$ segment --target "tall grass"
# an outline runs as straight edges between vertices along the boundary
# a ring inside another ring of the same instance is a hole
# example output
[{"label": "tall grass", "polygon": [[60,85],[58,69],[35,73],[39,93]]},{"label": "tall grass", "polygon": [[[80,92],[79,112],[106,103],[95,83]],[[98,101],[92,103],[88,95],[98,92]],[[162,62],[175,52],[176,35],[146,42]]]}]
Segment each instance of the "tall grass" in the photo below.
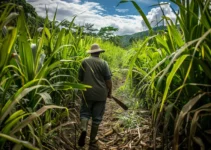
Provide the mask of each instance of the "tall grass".
[{"label": "tall grass", "polygon": [[[137,49],[131,59],[129,75],[137,79],[138,84],[136,89],[139,95],[144,93],[148,95],[147,100],[151,99],[150,104],[148,101],[148,109],[151,106],[153,117],[154,134],[153,139],[155,144],[155,139],[158,132],[159,131],[163,133],[163,148],[168,149],[173,146],[174,149],[182,149],[184,148],[193,149],[197,147],[203,149],[209,148],[210,143],[210,136],[207,131],[210,130],[210,121],[206,119],[211,116],[209,111],[210,103],[210,62],[210,40],[211,36],[210,21],[210,0],[199,1],[195,0],[188,1],[176,0],[172,0],[179,8],[179,13],[176,13],[177,19],[179,24],[173,22],[163,14],[167,24],[167,31],[148,38],[141,43],[137,43]],[[141,8],[136,5],[135,8],[139,11]],[[148,20],[144,19],[146,23],[146,25]],[[158,130],[162,127],[162,131]],[[145,14],[141,13],[142,17]],[[130,1],[134,4],[136,2]],[[145,68],[147,64],[148,69]],[[173,143],[169,145],[170,141]]]},{"label": "tall grass", "polygon": [[[23,146],[30,149],[44,149],[43,145],[50,145],[53,143],[46,139],[57,133],[46,134],[49,129],[53,129],[62,124],[61,120],[70,120],[68,108],[64,105],[72,99],[62,99],[62,92],[69,91],[70,93],[75,89],[84,90],[90,86],[82,85],[77,83],[77,67],[81,58],[76,56],[82,51],[86,44],[90,44],[88,40],[79,38],[79,40],[68,30],[63,29],[56,34],[52,28],[50,33],[50,30],[44,26],[41,35],[34,38],[30,36],[22,8],[13,4],[8,4],[0,7],[6,7],[0,18],[0,25],[1,29],[11,21],[14,22],[6,35],[1,35],[0,42],[0,86],[1,90],[0,95],[1,99],[0,104],[0,132],[1,130],[0,141],[1,149],[8,148],[8,141],[15,143],[9,146],[11,148],[19,149]],[[41,68],[39,66],[41,54],[45,51],[50,50],[50,52],[47,56]],[[34,56],[32,52],[29,37],[31,37],[33,41],[36,41],[37,48]],[[10,14],[11,7],[17,7],[19,10],[19,14]],[[46,17],[46,22],[49,20]],[[59,99],[54,99],[54,96]]]},{"label": "tall grass", "polygon": [[[118,54],[121,50],[123,56],[124,51],[110,43],[103,43],[101,39],[97,39],[83,34],[82,28],[78,27],[78,29],[73,31],[74,17],[68,28],[60,27],[60,24],[56,24],[56,11],[52,22],[48,18],[48,11],[45,21],[44,26],[31,35],[28,25],[25,20],[25,16],[22,7],[11,3],[0,6],[3,11],[0,17],[0,29],[7,25],[7,34],[0,34],[0,100],[0,149],[21,149],[24,147],[28,149],[54,149],[71,147],[75,149],[75,143],[63,136],[63,132],[72,132],[71,126],[75,123],[71,116],[74,116],[74,112],[71,112],[72,103],[76,100],[76,90],[85,90],[91,86],[79,84],[77,79],[78,69],[83,58],[89,56],[85,53],[93,43],[99,43],[101,47],[105,49],[106,53],[102,57],[113,64],[112,69],[121,66],[121,60],[119,63]],[[14,7],[20,13],[11,13]],[[42,64],[40,63],[44,53],[46,56]],[[34,49],[30,48],[32,44],[36,45]],[[116,58],[110,58],[111,54]],[[61,140],[66,139],[66,143]]]}]

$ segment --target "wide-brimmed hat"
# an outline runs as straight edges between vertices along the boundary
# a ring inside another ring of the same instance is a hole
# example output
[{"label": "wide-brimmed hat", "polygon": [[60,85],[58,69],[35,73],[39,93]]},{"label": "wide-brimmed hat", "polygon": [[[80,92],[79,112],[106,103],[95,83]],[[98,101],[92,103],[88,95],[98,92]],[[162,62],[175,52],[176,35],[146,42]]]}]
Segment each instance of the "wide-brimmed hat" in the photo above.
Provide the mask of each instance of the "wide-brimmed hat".
[{"label": "wide-brimmed hat", "polygon": [[92,45],[90,50],[87,51],[88,54],[100,52],[105,52],[105,50],[101,49],[98,44],[96,44],[96,43]]}]

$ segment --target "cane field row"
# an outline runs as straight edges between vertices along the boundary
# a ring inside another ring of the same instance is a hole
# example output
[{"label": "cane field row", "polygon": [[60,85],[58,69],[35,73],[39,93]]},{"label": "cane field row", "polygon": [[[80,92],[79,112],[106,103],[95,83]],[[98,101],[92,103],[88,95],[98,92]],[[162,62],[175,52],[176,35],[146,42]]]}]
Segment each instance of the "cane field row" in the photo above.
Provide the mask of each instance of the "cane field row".
[{"label": "cane field row", "polygon": [[[83,31],[83,27],[75,27],[74,20],[76,16],[69,22],[67,26],[56,21],[56,9],[54,19],[50,21],[48,16],[42,20],[43,26],[39,28],[39,22],[29,18],[24,11],[23,7],[14,3],[1,3],[0,8],[0,30],[7,26],[7,33],[0,33],[0,149],[5,149],[9,148],[18,149],[55,149],[54,140],[59,140],[60,130],[66,130],[73,125],[72,114],[74,110],[74,102],[77,97],[76,93],[92,87],[78,83],[77,76],[81,60],[88,56],[86,53],[92,43],[98,43],[106,52],[102,54],[102,58],[106,60],[111,68],[114,79],[118,79],[125,75],[126,79],[124,89],[127,88],[131,93],[127,96],[135,98],[135,103],[128,100],[126,103],[133,109],[142,108],[150,110],[152,121],[152,141],[156,146],[156,137],[161,135],[162,145],[163,149],[206,149],[210,148],[211,142],[211,31],[211,0],[170,0],[179,7],[179,11],[174,11],[177,17],[175,22],[171,20],[163,13],[163,20],[166,25],[166,30],[154,31],[142,10],[135,1],[122,0],[119,4],[127,2],[132,4],[140,14],[148,28],[149,34],[145,39],[134,41],[128,48],[122,48],[110,40],[106,40],[99,37],[86,34]],[[33,52],[31,47],[32,43],[36,45],[36,50]],[[39,64],[44,53],[45,57],[42,64]]]}]

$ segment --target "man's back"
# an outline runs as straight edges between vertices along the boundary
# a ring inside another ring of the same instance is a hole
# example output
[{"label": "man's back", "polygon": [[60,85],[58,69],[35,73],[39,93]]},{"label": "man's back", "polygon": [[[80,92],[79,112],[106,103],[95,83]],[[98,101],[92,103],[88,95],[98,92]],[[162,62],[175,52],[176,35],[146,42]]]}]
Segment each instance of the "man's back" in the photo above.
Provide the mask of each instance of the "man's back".
[{"label": "man's back", "polygon": [[79,72],[79,77],[83,84],[91,85],[92,87],[91,89],[87,89],[84,93],[86,100],[99,101],[105,101],[107,97],[108,93],[105,81],[106,77],[111,75],[109,68],[106,61],[103,60],[98,57],[91,56],[89,57],[84,59],[82,63],[82,73]]}]

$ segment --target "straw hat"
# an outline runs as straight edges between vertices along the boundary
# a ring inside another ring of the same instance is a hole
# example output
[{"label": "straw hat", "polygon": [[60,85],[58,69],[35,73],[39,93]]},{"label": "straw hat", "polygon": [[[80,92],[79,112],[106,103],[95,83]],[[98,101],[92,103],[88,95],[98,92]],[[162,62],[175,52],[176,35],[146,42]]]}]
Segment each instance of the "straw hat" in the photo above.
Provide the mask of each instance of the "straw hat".
[{"label": "straw hat", "polygon": [[102,50],[99,46],[99,45],[95,43],[95,44],[92,45],[90,50],[87,51],[88,54],[100,52],[105,52],[105,50]]}]

